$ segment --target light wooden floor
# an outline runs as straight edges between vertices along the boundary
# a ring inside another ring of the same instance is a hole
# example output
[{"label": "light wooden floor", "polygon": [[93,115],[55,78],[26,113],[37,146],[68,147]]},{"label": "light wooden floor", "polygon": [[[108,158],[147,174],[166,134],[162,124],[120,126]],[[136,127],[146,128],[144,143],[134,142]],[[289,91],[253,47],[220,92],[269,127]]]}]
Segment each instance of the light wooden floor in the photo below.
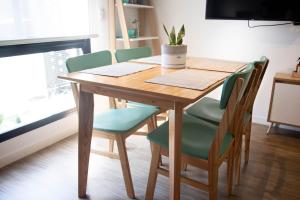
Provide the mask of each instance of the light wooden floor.
[{"label": "light wooden floor", "polygon": [[[253,133],[250,160],[249,164],[243,168],[241,185],[235,188],[233,196],[227,198],[225,185],[226,181],[225,174],[226,169],[223,165],[220,170],[219,193],[219,199],[242,199],[249,200],[262,199],[277,200],[281,199],[286,200],[300,199],[300,133],[273,129],[271,135],[267,136],[265,134],[267,127],[258,125],[253,125]],[[73,200],[78,199],[77,194],[77,138],[73,136],[33,155],[4,168],[0,169],[0,200]],[[122,177],[119,161],[92,154],[90,161],[88,188],[89,199],[94,200],[106,199],[108,200],[127,199]],[[128,139],[127,143],[135,190],[138,199],[144,199],[149,168],[150,152],[149,144],[145,137],[141,136],[133,136]],[[207,193],[199,191],[186,185],[181,185],[182,190],[181,195],[182,199],[208,199]],[[168,199],[168,180],[164,177],[159,176],[155,194],[155,199],[165,200]],[[206,174],[195,168],[189,167],[186,173],[199,179],[206,179]],[[103,146],[103,140],[94,142]]]}]

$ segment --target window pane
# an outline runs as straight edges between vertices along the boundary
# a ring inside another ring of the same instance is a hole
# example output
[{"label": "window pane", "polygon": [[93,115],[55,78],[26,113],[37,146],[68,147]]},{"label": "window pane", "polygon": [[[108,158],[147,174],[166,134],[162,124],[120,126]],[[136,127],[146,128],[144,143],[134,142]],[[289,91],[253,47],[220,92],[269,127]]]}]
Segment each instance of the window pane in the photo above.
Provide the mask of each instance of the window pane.
[{"label": "window pane", "polygon": [[26,55],[0,58],[0,89],[1,93],[0,104],[0,134],[16,128],[64,111],[75,107],[74,99],[72,93],[71,87],[69,83],[61,79],[57,79],[57,75],[63,72],[67,72],[65,62],[68,57],[73,57],[82,54],[81,49],[71,49],[61,51]]}]

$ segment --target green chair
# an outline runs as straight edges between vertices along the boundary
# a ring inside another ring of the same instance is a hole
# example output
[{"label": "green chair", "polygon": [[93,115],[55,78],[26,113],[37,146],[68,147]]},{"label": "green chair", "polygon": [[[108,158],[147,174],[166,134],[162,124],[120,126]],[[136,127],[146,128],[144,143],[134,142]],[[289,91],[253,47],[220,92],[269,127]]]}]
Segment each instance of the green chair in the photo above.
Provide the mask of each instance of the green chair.
[{"label": "green chair", "polygon": [[[115,56],[118,63],[125,62],[126,62],[130,60],[137,59],[141,58],[148,57],[152,56],[152,52],[150,47],[137,47],[139,48],[121,49],[116,50]],[[153,107],[153,106],[140,103],[136,102],[129,101],[128,103],[127,101],[127,106],[132,107],[146,107],[148,106]]]},{"label": "green chair", "polygon": [[[186,110],[186,113],[193,116],[204,120],[212,123],[218,125],[221,120],[222,116],[224,112],[224,102],[222,98],[225,95],[224,92],[227,86],[225,81],[223,88],[222,95],[221,94],[221,100],[217,100],[212,98],[206,97],[203,98],[199,101],[194,104]],[[249,105],[245,114],[243,120],[244,127],[250,126],[251,130],[252,118],[252,112],[255,99],[256,96],[261,83],[268,65],[269,61],[266,57],[262,57],[260,61],[254,63],[255,68],[257,71],[254,83],[253,82],[253,87],[251,90],[252,95],[251,96],[251,100],[249,100]],[[249,156],[249,143],[250,142],[246,141],[246,145],[245,160],[247,163]],[[247,134],[247,139],[245,139],[250,141],[249,130],[248,129]]]},{"label": "green chair", "polygon": [[[154,107],[144,107],[126,108],[118,109],[114,108],[102,113],[95,113],[94,117],[93,128],[93,135],[103,137],[111,140],[109,142],[116,140],[117,145],[119,153],[120,160],[127,193],[128,197],[133,198],[135,197],[134,191],[125,144],[125,139],[129,136],[147,123],[148,127],[150,131],[154,129],[154,124],[152,116],[156,114],[158,110]],[[66,61],[67,68],[69,72],[74,72],[78,71],[112,64],[112,59],[110,51],[102,51],[71,58]],[[78,99],[75,98],[78,97],[78,90],[76,85],[72,86],[75,99],[78,106]],[[101,154],[111,157],[109,153],[103,153]],[[113,153],[113,147],[110,147],[110,153],[114,154]],[[101,153],[99,151],[96,153]]]},{"label": "green chair", "polygon": [[[228,167],[227,173],[228,180],[227,184],[228,188],[228,193],[231,193],[234,156],[234,146],[239,133],[235,131],[233,124],[234,121],[239,121],[243,110],[243,105],[241,100],[246,90],[249,78],[253,70],[253,64],[249,64],[247,68],[239,73],[235,73],[226,79],[223,93],[221,101],[224,112],[221,118],[219,125],[214,124],[186,114],[183,116],[182,139],[182,160],[188,164],[201,168],[208,171],[208,184],[203,183],[190,178],[182,176],[180,180],[184,183],[188,184],[192,186],[209,192],[209,199],[213,200],[217,198],[218,173],[218,169],[225,159],[227,159]],[[153,198],[156,181],[158,173],[164,175],[168,176],[168,172],[166,169],[159,166],[159,156],[162,155],[168,156],[169,126],[167,121],[147,136],[152,144],[153,151],[146,195],[146,199],[151,199]]]},{"label": "green chair", "polygon": [[148,57],[152,56],[152,52],[150,47],[137,47],[139,48],[121,49],[116,50],[115,56],[118,63],[125,62],[129,61],[130,60],[142,58]]},{"label": "green chair", "polygon": [[[245,137],[244,141],[245,143],[245,162],[247,163],[249,159],[250,138],[251,134],[252,116],[253,107],[255,99],[265,73],[268,66],[269,61],[266,57],[262,57],[261,60],[254,63],[255,71],[255,76],[253,73],[253,82],[251,86],[248,90],[249,90],[249,95],[247,98],[247,104],[245,107],[246,112],[245,112],[242,120],[243,122],[241,129],[242,133]],[[187,114],[209,122],[218,125],[222,117],[225,110],[224,109],[222,103],[222,98],[224,94],[222,91],[221,100],[217,100],[212,98],[206,97],[202,98],[202,99],[194,104],[186,110]],[[240,168],[241,158],[240,153],[242,144],[241,143],[239,149],[236,150],[237,158],[235,169],[235,172],[238,183],[240,180]],[[223,92],[226,86],[224,83]]]}]

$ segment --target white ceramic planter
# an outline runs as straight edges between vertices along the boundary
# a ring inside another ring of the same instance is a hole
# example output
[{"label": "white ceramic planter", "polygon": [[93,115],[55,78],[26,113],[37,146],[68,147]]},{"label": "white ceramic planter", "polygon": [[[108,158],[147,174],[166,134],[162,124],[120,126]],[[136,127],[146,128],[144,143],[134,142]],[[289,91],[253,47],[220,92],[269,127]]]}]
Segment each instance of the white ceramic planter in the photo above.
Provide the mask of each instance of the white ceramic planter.
[{"label": "white ceramic planter", "polygon": [[169,68],[185,68],[186,61],[187,47],[186,45],[172,45],[165,44],[161,45],[161,53],[162,51],[161,63],[162,67]]}]

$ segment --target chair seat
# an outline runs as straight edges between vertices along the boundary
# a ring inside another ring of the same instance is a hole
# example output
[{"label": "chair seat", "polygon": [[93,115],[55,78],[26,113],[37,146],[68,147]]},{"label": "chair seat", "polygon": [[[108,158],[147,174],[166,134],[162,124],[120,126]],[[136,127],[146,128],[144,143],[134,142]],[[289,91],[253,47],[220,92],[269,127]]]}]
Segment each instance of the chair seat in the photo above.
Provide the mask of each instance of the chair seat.
[{"label": "chair seat", "polygon": [[[184,154],[207,160],[211,146],[216,134],[217,126],[213,124],[197,118],[188,115],[184,115],[183,119],[182,140],[182,150],[183,154]],[[146,136],[150,141],[155,143],[165,148],[168,148],[168,137],[169,133],[168,130],[169,126],[168,121],[163,124],[151,133]],[[230,133],[227,133],[225,137],[222,145],[220,151],[220,156],[224,153],[229,146],[234,136]]]},{"label": "chair seat", "polygon": [[159,109],[159,107],[151,105],[140,103],[138,102],[128,101],[127,106],[130,107],[150,107],[155,109]]},{"label": "chair seat", "polygon": [[[220,101],[212,98],[206,97],[204,97],[199,101],[194,104],[186,110],[186,113],[195,117],[212,123],[218,125],[222,118],[225,110],[220,108]],[[251,113],[247,112],[246,112],[244,116],[243,123],[245,124],[249,122],[251,118]]]},{"label": "chair seat", "polygon": [[115,109],[111,109],[105,112],[95,115],[94,119],[93,128],[97,130],[102,131],[111,132],[115,134],[125,134],[129,131],[135,128],[145,121],[145,120],[153,115],[157,112],[158,112],[158,109],[149,107],[142,107],[138,108],[129,108]]},{"label": "chair seat", "polygon": [[186,110],[186,113],[198,118],[208,121],[217,125],[221,120],[225,110],[220,108],[219,105],[220,105],[220,101],[212,98],[206,97],[204,97],[199,101],[194,104]]}]

